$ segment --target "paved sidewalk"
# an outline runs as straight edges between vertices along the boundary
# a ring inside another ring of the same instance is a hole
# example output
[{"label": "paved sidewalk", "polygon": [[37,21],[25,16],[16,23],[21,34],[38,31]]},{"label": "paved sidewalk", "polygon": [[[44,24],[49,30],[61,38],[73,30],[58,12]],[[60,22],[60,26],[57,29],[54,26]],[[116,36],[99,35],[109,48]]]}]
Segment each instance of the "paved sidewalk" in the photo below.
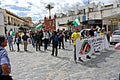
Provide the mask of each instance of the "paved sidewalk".
[{"label": "paved sidewalk", "polygon": [[[114,79],[118,80],[118,75],[120,72],[120,52],[116,50],[113,49],[113,47],[111,47],[107,50],[102,51],[101,53],[97,53],[94,55],[93,55],[91,60],[87,60],[86,62],[82,62],[74,63],[73,58],[73,45],[68,44],[70,43],[65,43],[65,50],[61,49],[59,49],[58,57],[51,56],[51,47],[49,47],[49,50],[45,52],[43,51],[38,51],[36,52],[34,47],[33,49],[31,45],[28,46],[28,52],[24,52],[23,49],[23,45],[19,46],[22,48],[20,53],[16,51],[14,52],[9,52],[8,46],[7,48],[6,48],[9,53],[10,61],[11,59],[12,69],[12,75],[14,79],[15,80],[114,80]],[[43,46],[42,49],[40,50],[43,50]]]}]

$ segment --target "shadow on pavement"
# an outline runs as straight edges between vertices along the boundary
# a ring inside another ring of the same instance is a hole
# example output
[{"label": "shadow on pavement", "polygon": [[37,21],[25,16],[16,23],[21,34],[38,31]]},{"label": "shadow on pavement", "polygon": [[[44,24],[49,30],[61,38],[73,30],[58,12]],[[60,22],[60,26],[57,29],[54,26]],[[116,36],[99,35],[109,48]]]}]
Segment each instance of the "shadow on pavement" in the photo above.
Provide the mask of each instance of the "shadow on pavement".
[{"label": "shadow on pavement", "polygon": [[23,53],[25,51],[19,51],[19,53]]},{"label": "shadow on pavement", "polygon": [[64,48],[66,49],[62,49],[68,51],[72,51],[72,49],[68,49]]},{"label": "shadow on pavement", "polygon": [[47,49],[47,51],[53,51],[51,49]]},{"label": "shadow on pavement", "polygon": [[67,57],[63,57],[57,56],[55,57],[63,60],[71,61],[69,60],[71,59]]},{"label": "shadow on pavement", "polygon": [[82,62],[83,63],[79,62],[78,61],[79,64],[89,67],[96,67],[100,68],[97,64],[99,63],[106,62],[106,58],[114,58],[109,56],[116,52],[117,51],[110,50],[106,50],[108,49],[104,50],[104,52],[100,52],[100,55],[95,55],[96,57],[95,58],[91,58],[90,60]]},{"label": "shadow on pavement", "polygon": [[28,51],[25,52],[28,53],[32,53],[34,52]]}]

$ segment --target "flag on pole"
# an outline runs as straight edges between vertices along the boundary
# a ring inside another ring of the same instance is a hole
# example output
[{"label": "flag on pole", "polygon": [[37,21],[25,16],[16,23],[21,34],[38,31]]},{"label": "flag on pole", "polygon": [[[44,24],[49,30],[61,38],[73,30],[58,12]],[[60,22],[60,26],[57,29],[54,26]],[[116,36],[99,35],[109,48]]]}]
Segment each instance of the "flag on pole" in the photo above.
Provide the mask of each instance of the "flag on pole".
[{"label": "flag on pole", "polygon": [[41,23],[37,25],[36,28],[37,29],[42,29],[43,27]]},{"label": "flag on pole", "polygon": [[13,36],[15,35],[13,31],[10,31],[10,35]]},{"label": "flag on pole", "polygon": [[80,17],[78,16],[73,22],[72,24],[76,27],[78,27],[80,24]]}]

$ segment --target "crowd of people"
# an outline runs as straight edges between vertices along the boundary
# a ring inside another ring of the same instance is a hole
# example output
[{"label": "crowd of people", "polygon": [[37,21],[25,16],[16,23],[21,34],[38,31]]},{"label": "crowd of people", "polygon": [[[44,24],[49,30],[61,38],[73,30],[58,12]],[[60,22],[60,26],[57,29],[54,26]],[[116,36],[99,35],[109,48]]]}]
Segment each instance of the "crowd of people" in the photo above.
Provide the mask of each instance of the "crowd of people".
[{"label": "crowd of people", "polygon": [[[84,61],[81,58],[77,59],[76,56],[76,40],[78,39],[80,40],[93,37],[104,35],[104,27],[103,29],[99,28],[94,28],[92,25],[90,29],[91,30],[85,30],[87,29],[79,30],[77,27],[73,32],[70,30],[64,30],[66,29],[60,30],[58,29],[57,31],[43,30],[30,31],[28,34],[27,31],[25,31],[21,33],[22,32],[13,33],[12,29],[7,33],[6,37],[1,35],[0,38],[0,79],[11,80],[12,80],[12,77],[9,75],[11,71],[11,67],[7,52],[4,47],[8,46],[7,45],[7,41],[8,43],[10,52],[11,51],[15,51],[13,44],[16,44],[18,53],[20,51],[21,51],[20,47],[18,46],[21,44],[23,44],[24,48],[24,51],[29,51],[27,47],[29,42],[30,43],[31,43],[34,49],[35,47],[36,51],[41,51],[41,46],[45,47],[44,48],[44,51],[48,50],[48,48],[51,44],[52,46],[52,50],[51,55],[54,56],[58,56],[58,49],[62,49],[61,48],[64,50],[65,49],[64,42],[67,42],[69,40],[70,45],[72,42],[74,46],[74,61],[76,62],[77,60],[82,61]],[[89,55],[87,56],[86,56],[89,60],[91,57]]]},{"label": "crowd of people", "polygon": [[[70,45],[72,43],[71,38],[71,34],[72,34],[71,30],[64,30],[66,29],[60,30],[59,29],[56,31],[52,31],[44,29],[45,30],[28,31],[30,32],[24,31],[23,31],[21,35],[21,32],[19,32],[15,33],[15,34],[14,36],[9,33],[13,30],[11,29],[6,36],[7,36],[7,38],[10,52],[11,51],[15,51],[13,44],[16,44],[17,46],[17,51],[19,52],[21,50],[19,46],[21,44],[25,45],[24,46],[24,51],[28,51],[27,47],[29,42],[30,43],[31,43],[34,49],[35,47],[36,51],[41,51],[41,46],[45,47],[44,48],[44,51],[46,51],[51,44],[52,46],[52,55],[55,53],[53,53],[55,50],[57,54],[58,51],[57,47],[60,49],[65,49],[64,44],[64,43],[68,41],[69,38]],[[59,38],[55,40],[54,38]],[[57,37],[55,36],[56,34],[57,36]]]},{"label": "crowd of people", "polygon": [[[95,27],[93,26],[92,25],[90,29],[85,29],[79,30],[77,27],[77,29],[73,31],[69,30],[64,30],[66,29],[60,30],[59,29],[56,31],[52,31],[44,29],[45,30],[28,31],[30,32],[24,31],[22,35],[20,32],[16,33],[15,34],[15,38],[14,35],[11,33],[12,29],[8,32],[7,37],[8,42],[9,46],[9,50],[12,51],[16,51],[14,50],[13,41],[17,46],[17,50],[19,53],[20,49],[19,45],[22,44],[24,45],[24,51],[28,51],[27,49],[28,43],[31,43],[34,49],[35,47],[36,51],[41,51],[41,46],[45,47],[44,48],[44,50],[45,52],[48,48],[48,46],[52,45],[52,54],[53,56],[55,49],[56,51],[56,55],[58,51],[58,47],[60,49],[62,49],[60,48],[65,49],[64,44],[64,42],[70,41],[69,42],[71,45],[72,41],[75,46],[76,44],[76,39],[78,38],[83,39],[87,38],[94,37],[102,35],[104,35],[104,30],[106,29],[102,28],[102,29],[98,27],[97,28],[93,28]],[[54,38],[56,38],[58,37],[59,38],[55,40]],[[57,34],[57,37],[56,36]]]},{"label": "crowd of people", "polygon": [[[91,28],[89,29],[82,29],[81,31],[78,29],[75,30],[74,33],[72,33],[71,37],[73,41],[74,47],[74,60],[76,64],[77,60],[84,62],[83,61],[80,56],[78,60],[76,57],[76,41],[77,39],[81,40],[84,39],[93,38],[99,36],[103,36],[105,33],[105,29],[103,28],[91,26]],[[88,55],[87,54],[86,58],[90,59],[92,58]],[[85,52],[84,49],[83,51]],[[86,46],[86,48],[87,48],[87,47]]]}]

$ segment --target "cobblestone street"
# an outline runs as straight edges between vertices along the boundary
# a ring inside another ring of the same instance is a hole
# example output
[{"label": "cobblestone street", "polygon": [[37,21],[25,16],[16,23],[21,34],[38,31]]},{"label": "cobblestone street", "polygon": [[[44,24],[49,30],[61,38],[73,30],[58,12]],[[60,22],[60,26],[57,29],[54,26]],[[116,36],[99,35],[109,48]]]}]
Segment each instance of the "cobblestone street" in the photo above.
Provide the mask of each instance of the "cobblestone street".
[{"label": "cobblestone street", "polygon": [[108,49],[94,55],[92,55],[92,59],[85,61],[87,62],[82,62],[74,63],[73,58],[73,45],[68,44],[70,43],[65,43],[65,50],[61,49],[59,49],[58,57],[51,56],[51,52],[52,48],[50,46],[46,52],[44,52],[42,46],[41,49],[42,51],[37,51],[37,53],[34,47],[33,49],[30,43],[28,47],[28,52],[24,52],[23,49],[23,45],[19,46],[21,47],[20,52],[14,51],[16,52],[9,52],[8,46],[7,48],[6,48],[9,53],[8,52],[11,61],[12,69],[12,75],[14,80],[118,80],[118,75],[120,72],[120,52],[116,50],[113,49],[113,46],[112,46]]}]

